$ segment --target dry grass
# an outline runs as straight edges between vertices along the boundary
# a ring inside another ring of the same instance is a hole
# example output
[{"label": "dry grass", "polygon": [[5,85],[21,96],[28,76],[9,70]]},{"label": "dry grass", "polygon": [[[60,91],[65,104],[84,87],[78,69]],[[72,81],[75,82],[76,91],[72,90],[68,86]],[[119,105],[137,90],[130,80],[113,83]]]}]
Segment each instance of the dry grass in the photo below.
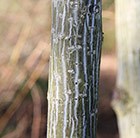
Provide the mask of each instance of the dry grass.
[{"label": "dry grass", "polygon": [[[51,23],[50,12],[50,0],[45,0],[29,1],[27,0],[23,1],[15,0],[11,1],[9,0],[5,1],[1,0],[0,3],[0,49],[2,54],[0,56],[0,91],[0,137],[8,138],[23,137],[32,137],[37,138],[42,135],[40,133],[41,122],[44,118],[42,108],[45,100],[46,100],[47,81],[48,71],[48,65],[50,49],[50,27]],[[43,78],[46,83],[46,90],[42,89],[41,86],[43,84],[38,84],[37,81]],[[25,108],[25,105],[31,107],[29,108]],[[19,110],[23,110],[22,114]],[[28,132],[30,128],[32,130],[29,132]],[[32,121],[28,122],[28,119]]]}]

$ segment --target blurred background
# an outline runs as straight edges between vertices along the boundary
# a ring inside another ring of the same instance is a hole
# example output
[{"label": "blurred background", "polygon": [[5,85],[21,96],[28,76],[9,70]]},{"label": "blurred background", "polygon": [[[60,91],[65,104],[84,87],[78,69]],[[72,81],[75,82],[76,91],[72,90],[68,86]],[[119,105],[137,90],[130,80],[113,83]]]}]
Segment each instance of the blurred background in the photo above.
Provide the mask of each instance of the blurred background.
[{"label": "blurred background", "polygon": [[[46,97],[48,82],[48,67],[50,50],[51,10],[51,0],[23,0],[25,1],[17,0],[0,0],[0,69],[0,138],[45,138],[46,134],[46,130],[47,106]],[[102,57],[101,68],[100,91],[99,111],[98,132],[98,138],[118,138],[118,134],[117,119],[115,114],[111,107],[112,94],[115,87],[116,74],[117,66],[116,62],[115,45],[115,31],[114,4],[114,0],[103,0],[103,23],[104,39]]]}]

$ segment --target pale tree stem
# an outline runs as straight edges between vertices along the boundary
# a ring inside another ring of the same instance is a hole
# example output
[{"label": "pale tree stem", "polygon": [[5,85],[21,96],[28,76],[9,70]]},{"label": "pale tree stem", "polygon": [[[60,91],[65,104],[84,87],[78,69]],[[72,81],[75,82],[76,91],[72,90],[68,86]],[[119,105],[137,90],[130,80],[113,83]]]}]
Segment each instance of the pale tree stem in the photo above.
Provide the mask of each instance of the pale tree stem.
[{"label": "pale tree stem", "polygon": [[138,0],[128,0],[130,1],[122,0],[116,0],[116,22],[117,40],[118,62],[118,69],[117,86],[116,93],[114,99],[113,106],[117,113],[120,133],[120,137],[123,138],[139,138],[140,136],[140,129],[139,125],[140,119],[139,114],[140,116],[140,106],[139,108],[140,100],[140,37],[139,33],[140,29],[140,1]]}]

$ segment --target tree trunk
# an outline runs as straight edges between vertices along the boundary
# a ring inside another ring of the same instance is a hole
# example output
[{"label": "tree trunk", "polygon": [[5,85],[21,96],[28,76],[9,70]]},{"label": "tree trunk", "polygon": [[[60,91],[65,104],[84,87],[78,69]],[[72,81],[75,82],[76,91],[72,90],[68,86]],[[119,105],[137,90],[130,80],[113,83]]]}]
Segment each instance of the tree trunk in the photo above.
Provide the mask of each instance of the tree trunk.
[{"label": "tree trunk", "polygon": [[96,136],[97,113],[98,93],[99,73],[100,57],[101,53],[102,37],[101,7],[101,0],[53,0],[52,7],[53,16],[52,25],[52,50],[50,60],[50,68],[49,85],[48,100],[49,104],[48,111],[47,138],[95,138]]},{"label": "tree trunk", "polygon": [[140,107],[140,54],[140,33],[139,35],[140,28],[140,0],[116,0],[116,24],[118,52],[118,73],[117,84],[116,95],[113,104],[118,116],[118,119],[120,131],[120,137],[123,138],[140,138]]}]

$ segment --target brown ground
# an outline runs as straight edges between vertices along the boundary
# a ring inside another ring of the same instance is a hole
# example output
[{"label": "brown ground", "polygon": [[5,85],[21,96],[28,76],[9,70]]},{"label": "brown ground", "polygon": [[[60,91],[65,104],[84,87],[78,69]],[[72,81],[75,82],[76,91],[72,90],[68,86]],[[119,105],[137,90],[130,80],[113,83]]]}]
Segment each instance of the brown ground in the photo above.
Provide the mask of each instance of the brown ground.
[{"label": "brown ground", "polygon": [[[41,91],[40,96],[36,96],[32,94],[28,94],[23,102],[9,121],[7,126],[2,135],[0,131],[0,137],[4,135],[5,136],[1,138],[16,138],[14,137],[21,138],[30,138],[32,135],[32,138],[45,138],[46,136],[46,113],[47,115],[46,108],[46,104],[47,106],[46,99],[46,93],[47,87],[46,88],[47,80],[46,82],[43,80],[39,80],[41,81],[37,83],[43,91]],[[116,63],[116,59],[114,55],[104,55],[102,56],[101,69],[100,88],[99,107],[98,128],[97,133],[98,131],[98,135],[97,138],[119,138],[118,133],[117,120],[116,115],[112,108],[111,107],[111,103],[113,91],[115,86],[116,74],[116,70],[117,68]],[[4,106],[0,111],[0,117],[5,112],[7,108],[11,103],[8,103],[10,104]],[[33,92],[37,93],[37,90]],[[38,110],[35,113],[34,110]],[[9,115],[8,113],[8,116],[4,116],[7,118]],[[39,113],[40,109],[41,107],[41,113],[40,111]],[[38,119],[41,118],[41,120]]]},{"label": "brown ground", "polygon": [[98,138],[119,138],[118,132],[117,119],[116,115],[111,106],[112,97],[114,88],[115,88],[116,78],[116,72],[117,68],[116,59],[115,55],[104,55],[102,59],[101,66],[101,72],[100,77],[101,75],[100,82],[100,86],[99,109],[98,127]]}]

